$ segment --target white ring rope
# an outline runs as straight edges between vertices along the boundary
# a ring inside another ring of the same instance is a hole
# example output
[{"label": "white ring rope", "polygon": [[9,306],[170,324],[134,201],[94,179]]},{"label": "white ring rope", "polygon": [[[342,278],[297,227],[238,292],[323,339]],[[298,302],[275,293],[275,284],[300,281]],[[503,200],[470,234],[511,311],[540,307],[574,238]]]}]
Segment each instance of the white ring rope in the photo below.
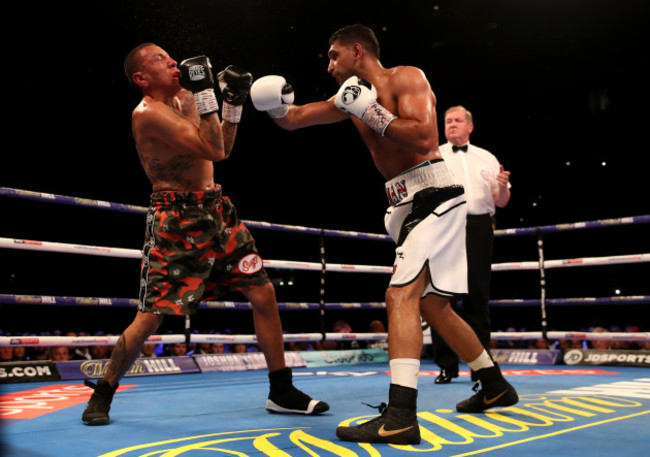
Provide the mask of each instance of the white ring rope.
[{"label": "white ring rope", "polygon": [[[7,346],[42,347],[48,346],[108,346],[115,345],[119,339],[119,336],[80,336],[76,337],[56,336],[1,336],[0,341],[0,347]],[[190,344],[199,343],[217,343],[232,344],[243,343],[252,344],[257,343],[256,335],[204,334],[190,334]],[[387,333],[334,333],[325,333],[325,340],[330,341],[364,341],[387,340]],[[147,343],[164,344],[185,343],[187,340],[185,335],[181,334],[153,335],[147,339]],[[297,334],[283,334],[284,342],[300,342],[323,341],[323,333],[299,333]]]},{"label": "white ring rope", "polygon": [[[7,346],[39,347],[62,346],[114,346],[117,342],[120,336],[85,336],[77,337],[55,336],[2,336],[0,340],[0,347]],[[587,332],[565,331],[549,331],[546,336],[550,340],[578,340],[601,341],[650,341],[650,332]],[[252,344],[258,343],[255,335],[199,334],[190,334],[190,344],[201,343],[214,343],[235,344],[239,343]],[[325,341],[383,341],[388,339],[388,333],[325,333]],[[535,332],[491,332],[491,338],[495,340],[511,340],[518,341],[539,339],[544,336],[541,331]],[[319,333],[301,333],[297,334],[284,334],[283,338],[285,342],[308,342],[323,341],[323,335]],[[186,336],[181,334],[172,335],[152,335],[146,342],[154,344],[166,344],[183,343],[187,341]]]},{"label": "white ring rope", "polygon": [[[40,251],[114,257],[141,259],[142,251],[135,249],[131,249],[53,242],[17,239],[0,237],[0,248]],[[310,262],[278,260],[264,260],[264,264],[265,268],[322,271],[322,264]],[[386,267],[366,265],[338,264],[327,264],[327,270],[331,271],[342,272],[385,273],[392,273],[392,267]]]},{"label": "white ring rope", "polygon": [[[140,250],[132,249],[97,246],[29,240],[0,237],[0,248],[53,252],[140,259],[142,254]],[[650,253],[602,257],[547,260],[543,263],[545,268],[560,268],[582,266],[607,265],[629,263],[650,262]],[[327,271],[344,272],[375,273],[392,273],[392,267],[382,266],[343,264],[328,264],[326,265]],[[323,267],[321,263],[279,260],[264,260],[264,266],[268,268],[321,271]],[[492,271],[525,270],[539,270],[539,261],[529,261],[492,264]]]}]

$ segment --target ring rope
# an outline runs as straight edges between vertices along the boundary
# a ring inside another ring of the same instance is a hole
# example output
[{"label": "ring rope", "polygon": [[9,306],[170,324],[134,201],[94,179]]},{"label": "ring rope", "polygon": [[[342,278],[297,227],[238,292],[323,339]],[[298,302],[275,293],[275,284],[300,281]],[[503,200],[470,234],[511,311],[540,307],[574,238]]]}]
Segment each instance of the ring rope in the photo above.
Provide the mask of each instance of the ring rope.
[{"label": "ring rope", "polygon": [[[111,346],[117,344],[120,336],[79,336],[75,337],[57,336],[31,336],[0,336],[0,347],[13,346],[27,347],[54,346]],[[549,331],[546,336],[548,340],[584,340],[595,341],[599,340],[612,341],[650,341],[650,332],[587,332],[565,331]],[[283,334],[284,342],[348,341],[370,341],[387,340],[388,333],[333,333],[315,333]],[[253,344],[257,343],[257,335],[199,334],[190,334],[189,343],[216,343],[235,344],[240,343]],[[543,338],[543,332],[538,331],[530,332],[491,332],[491,338],[497,340],[513,340],[517,341],[532,340]],[[163,344],[186,343],[186,335],[181,334],[173,335],[152,335],[146,341],[150,343]]]},{"label": "ring rope", "polygon": [[[15,305],[31,305],[121,307],[137,308],[138,300],[133,298],[83,297],[54,296],[5,294],[0,294],[0,304]],[[326,309],[333,310],[360,309],[385,309],[385,302],[332,302],[328,303],[302,302],[280,302],[277,307],[281,310],[289,310],[293,311]],[[645,296],[586,297],[547,299],[547,305],[551,306],[572,305],[587,305],[638,304],[650,303],[650,295]],[[252,305],[248,302],[222,301],[202,301],[199,305],[199,309],[252,310]],[[490,306],[496,307],[527,306],[539,306],[540,299],[500,299],[489,301]]]},{"label": "ring rope", "polygon": [[[35,192],[32,191],[0,187],[0,196],[27,199],[45,202],[56,203],[75,206],[88,207],[126,213],[146,214],[148,210],[146,207],[134,205],[116,203],[105,201],[59,195],[55,194]],[[248,227],[271,230],[297,232],[318,235],[322,234],[328,236],[332,236],[385,241],[392,241],[388,235],[350,231],[314,228],[299,226],[247,220],[242,220]]]},{"label": "ring rope", "polygon": [[[131,249],[91,246],[7,238],[0,238],[0,248],[7,248],[83,254],[114,257],[141,258],[140,250]],[[554,260],[545,261],[541,253],[538,262],[516,262],[493,264],[492,271],[519,270],[542,270],[542,285],[544,285],[543,269],[578,266],[647,262],[650,261],[650,254],[639,254],[616,256]],[[145,214],[148,209],[144,207],[80,198],[0,187],[0,196],[4,196],[60,203],[70,205],[91,207],[122,212]],[[650,223],[650,215],[639,216],[536,227],[495,230],[495,236],[536,234],[539,238],[541,233],[622,225]],[[535,339],[541,337],[548,339],[559,338],[570,339],[602,339],[607,340],[620,338],[643,341],[649,339],[648,333],[594,334],[583,332],[547,332],[544,327],[542,332],[493,333],[497,339]],[[294,231],[320,235],[321,239],[325,236],[336,236],[389,241],[390,237],[386,235],[347,231],[329,230],[252,221],[243,221],[250,227],[273,230]],[[264,261],[266,268],[286,268],[308,270],[320,270],[323,276],[326,268],[324,257],[321,252],[321,263],[270,260]],[[361,265],[332,264],[328,266],[330,271],[378,273],[392,273],[392,267]],[[646,302],[647,297],[619,297],[591,299],[557,299],[556,304],[565,304],[572,300],[591,304],[601,301],[623,299]],[[489,302],[503,306],[508,302],[518,304],[540,303],[544,314],[545,304],[555,303],[552,299],[547,300],[543,292],[541,300],[498,300]],[[331,336],[322,332],[318,334],[298,334],[297,339],[302,335],[310,335],[316,341],[328,338],[345,339],[344,334],[336,333]],[[234,302],[203,302],[203,306],[239,308]],[[196,336],[186,331],[185,335],[176,335],[180,340],[175,342],[192,341]],[[310,304],[292,304],[300,306],[292,308],[290,303],[286,309],[308,309]],[[255,335],[238,335],[242,338],[250,338],[252,343],[256,341]],[[41,297],[37,300],[56,302],[57,298]],[[321,303],[317,304],[323,313],[325,307],[324,300],[321,295]],[[98,299],[100,306],[103,302],[122,299]],[[354,335],[354,339],[363,339],[362,334],[346,334]],[[25,300],[19,296],[5,295],[14,299]],[[124,299],[129,306],[133,306],[131,299]],[[370,339],[377,339],[375,334],[368,334]],[[346,307],[353,304],[331,304]],[[5,341],[0,336],[0,347]]]},{"label": "ring rope", "polygon": [[[83,245],[66,243],[30,240],[0,237],[0,248],[43,251],[50,252],[78,254],[113,257],[141,259],[142,251],[135,249],[119,248],[100,246]],[[264,260],[265,268],[322,271],[323,267],[322,263],[280,260]],[[346,272],[383,273],[392,273],[392,267],[365,265],[341,264],[327,264],[327,271]]]},{"label": "ring rope", "polygon": [[[4,187],[0,187],[0,196],[26,199],[102,209],[121,212],[142,214],[146,214],[147,208],[141,206],[53,194]],[[617,226],[636,224],[650,224],[650,215],[640,215],[620,218],[613,218],[601,220],[559,224],[536,227],[498,229],[494,231],[494,236],[535,235],[540,231],[544,233]],[[246,226],[264,229],[293,231],[318,235],[322,233],[328,236],[334,236],[391,241],[389,235],[370,233],[313,228],[273,223],[244,220]]]},{"label": "ring rope", "polygon": [[[0,336],[0,347],[7,346],[35,347],[40,346],[111,346],[117,343],[121,336],[79,336],[75,337],[57,336],[35,336]],[[167,335],[152,335],[146,341],[150,343],[163,344],[186,343],[190,344],[199,343],[217,343],[234,344],[241,343],[254,344],[258,342],[256,335],[252,334],[247,335],[215,334],[191,334],[188,342],[185,334],[171,334]],[[363,341],[387,340],[387,333],[333,333],[315,333],[283,334],[283,342],[318,341],[342,341],[346,340]]]},{"label": "ring rope", "polygon": [[[140,250],[132,249],[53,242],[0,237],[0,248],[79,254],[140,259],[142,254]],[[586,258],[547,260],[543,262],[544,269],[568,267],[650,262],[650,253]],[[280,260],[264,260],[264,266],[268,268],[322,271],[324,263]],[[392,273],[392,267],[367,265],[339,264],[326,264],[327,271],[344,272],[375,273]],[[521,270],[539,270],[540,261],[524,261],[492,264],[492,271]]]}]

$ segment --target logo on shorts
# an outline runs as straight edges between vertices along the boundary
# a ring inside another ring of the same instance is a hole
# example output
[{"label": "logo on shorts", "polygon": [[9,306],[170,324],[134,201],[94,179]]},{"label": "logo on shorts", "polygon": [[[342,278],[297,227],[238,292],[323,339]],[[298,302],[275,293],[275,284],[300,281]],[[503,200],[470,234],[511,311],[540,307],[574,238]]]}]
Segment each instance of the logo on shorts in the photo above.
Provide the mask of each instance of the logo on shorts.
[{"label": "logo on shorts", "polygon": [[390,205],[396,205],[404,199],[409,195],[405,179],[400,181],[394,182],[386,185],[385,189],[388,200]]},{"label": "logo on shorts", "polygon": [[247,274],[253,274],[261,270],[263,266],[262,258],[257,254],[249,254],[241,259],[238,264],[238,268],[242,273]]}]

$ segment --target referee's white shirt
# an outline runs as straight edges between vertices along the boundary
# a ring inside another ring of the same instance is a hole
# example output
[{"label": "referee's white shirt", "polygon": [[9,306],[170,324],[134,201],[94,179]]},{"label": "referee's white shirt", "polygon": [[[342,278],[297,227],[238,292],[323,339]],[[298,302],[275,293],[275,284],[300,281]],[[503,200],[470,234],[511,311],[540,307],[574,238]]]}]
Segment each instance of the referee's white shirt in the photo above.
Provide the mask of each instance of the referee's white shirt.
[{"label": "referee's white shirt", "polygon": [[[459,151],[453,152],[451,143],[446,142],[439,147],[442,156],[458,183],[464,185],[468,214],[473,215],[488,214],[495,216],[495,206],[492,194],[498,192],[497,176],[500,171],[500,164],[495,156],[485,149],[467,143],[468,148],[467,152]],[[508,188],[512,187],[508,182]]]}]

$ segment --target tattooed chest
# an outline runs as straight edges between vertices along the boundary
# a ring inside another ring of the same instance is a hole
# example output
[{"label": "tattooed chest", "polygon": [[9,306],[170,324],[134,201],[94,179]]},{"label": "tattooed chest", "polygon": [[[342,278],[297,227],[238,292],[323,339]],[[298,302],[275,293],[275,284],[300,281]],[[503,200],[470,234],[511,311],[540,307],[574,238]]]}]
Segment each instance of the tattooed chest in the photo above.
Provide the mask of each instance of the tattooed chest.
[{"label": "tattooed chest", "polygon": [[187,180],[186,173],[191,170],[194,164],[194,158],[187,155],[179,155],[173,157],[168,160],[162,160],[158,158],[143,158],[143,164],[147,174],[152,181],[159,181],[172,182],[181,184],[185,184]]}]

